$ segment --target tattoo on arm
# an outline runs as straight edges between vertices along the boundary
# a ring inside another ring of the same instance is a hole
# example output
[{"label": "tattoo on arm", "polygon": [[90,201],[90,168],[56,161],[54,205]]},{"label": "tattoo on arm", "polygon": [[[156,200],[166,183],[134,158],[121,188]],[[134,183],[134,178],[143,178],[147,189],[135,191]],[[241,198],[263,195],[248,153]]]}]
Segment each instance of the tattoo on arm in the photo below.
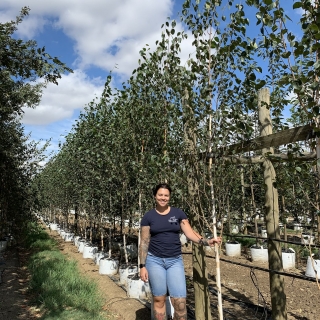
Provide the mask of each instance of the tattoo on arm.
[{"label": "tattoo on arm", "polygon": [[148,226],[145,226],[141,227],[141,231],[140,250],[140,262],[141,264],[145,264],[148,251],[149,244],[150,240],[150,227]]},{"label": "tattoo on arm", "polygon": [[208,239],[203,238],[199,240],[199,244],[202,244],[204,246],[209,246]]}]

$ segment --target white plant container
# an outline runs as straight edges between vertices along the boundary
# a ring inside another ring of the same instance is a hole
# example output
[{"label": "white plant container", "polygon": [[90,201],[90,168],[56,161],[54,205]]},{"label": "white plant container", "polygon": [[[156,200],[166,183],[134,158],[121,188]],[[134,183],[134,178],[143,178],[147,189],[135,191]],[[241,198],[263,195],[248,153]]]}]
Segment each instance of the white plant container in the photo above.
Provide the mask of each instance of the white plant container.
[{"label": "white plant container", "polygon": [[88,259],[88,258],[93,259],[94,257],[94,253],[98,251],[98,248],[97,247],[90,244],[86,244],[83,249],[83,258]]},{"label": "white plant container", "polygon": [[123,284],[123,285],[127,286],[127,284],[128,276],[131,275],[136,274],[138,271],[138,266],[134,265],[130,266],[132,265],[123,264],[125,265],[120,266],[119,271],[119,284]]},{"label": "white plant container", "polygon": [[253,246],[250,248],[251,256],[252,261],[268,261],[268,249],[263,247],[264,246],[259,247]]},{"label": "white plant container", "polygon": [[297,223],[296,223],[292,226],[294,226],[294,231],[300,231],[302,229],[301,224]]},{"label": "white plant container", "polygon": [[118,270],[119,261],[117,260],[112,259],[108,258],[101,258],[99,264],[99,274],[108,275],[113,275],[117,274]]},{"label": "white plant container", "polygon": [[239,226],[237,225],[233,225],[231,228],[231,234],[238,234],[239,232]]},{"label": "white plant container", "polygon": [[306,270],[305,275],[309,277],[316,278],[316,272],[317,274],[317,278],[320,279],[320,260],[316,259],[314,259],[309,256],[307,262]]},{"label": "white plant container", "polygon": [[235,241],[229,242],[229,241],[225,243],[226,255],[229,256],[241,256],[241,244],[239,242]]},{"label": "white plant container", "polygon": [[73,241],[75,246],[78,247],[79,243],[79,242],[81,238],[80,236],[74,236]]},{"label": "white plant container", "polygon": [[80,240],[82,241],[79,241],[78,251],[79,253],[83,253],[84,249],[84,248],[86,244],[85,240]]},{"label": "white plant container", "polygon": [[[171,302],[170,296],[167,296],[166,301],[166,311],[168,319],[173,319],[174,311],[174,309]],[[153,307],[153,300],[151,297],[151,320],[154,320]]]},{"label": "white plant container", "polygon": [[68,232],[66,233],[64,238],[65,242],[72,242],[73,240],[74,234],[70,232]]},{"label": "white plant container", "polygon": [[100,260],[103,258],[105,258],[109,255],[102,251],[98,251],[94,253],[94,259],[93,259],[96,265],[99,265],[100,264]]},{"label": "white plant container", "polygon": [[181,245],[186,245],[188,242],[188,240],[184,233],[181,233],[180,238]]},{"label": "white plant container", "polygon": [[129,298],[144,299],[149,299],[151,296],[151,291],[149,283],[147,282],[142,281],[138,275],[139,274],[132,274],[134,275],[129,275],[127,281],[127,295]]},{"label": "white plant container", "polygon": [[66,232],[62,230],[61,229],[60,235],[62,239],[64,239]]},{"label": "white plant container", "polygon": [[288,269],[295,268],[296,261],[296,257],[295,250],[289,247],[288,252],[282,252],[282,257],[283,269]]},{"label": "white plant container", "polygon": [[267,238],[267,230],[265,229],[261,229],[261,237],[263,238]]},{"label": "white plant container", "polygon": [[49,226],[50,229],[54,231],[56,231],[58,226],[56,223],[51,223]]}]

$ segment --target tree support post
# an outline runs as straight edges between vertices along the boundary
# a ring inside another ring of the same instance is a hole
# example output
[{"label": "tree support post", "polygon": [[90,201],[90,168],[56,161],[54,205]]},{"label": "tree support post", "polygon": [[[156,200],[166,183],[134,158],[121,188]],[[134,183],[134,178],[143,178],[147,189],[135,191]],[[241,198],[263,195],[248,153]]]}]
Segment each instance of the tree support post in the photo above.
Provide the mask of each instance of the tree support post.
[{"label": "tree support post", "polygon": [[[276,176],[274,168],[271,161],[266,158],[263,163],[265,190],[265,202],[266,224],[268,239],[268,243],[269,269],[282,272],[283,271],[282,260],[282,251],[280,242],[271,240],[272,238],[280,239],[279,217],[278,192],[276,188],[275,189]],[[283,320],[287,319],[286,298],[284,287],[284,277],[281,275],[271,271],[269,274],[270,288],[272,311],[272,320]],[[269,109],[270,101],[270,94],[268,88],[263,88],[258,92],[259,115],[260,135],[264,136],[272,134],[272,127]],[[274,154],[273,148],[264,148],[261,155]]]},{"label": "tree support post", "polygon": [[[199,191],[199,173],[196,143],[197,139],[196,135],[196,131],[193,124],[194,122],[194,112],[189,103],[189,93],[187,87],[184,92],[183,107],[184,142],[189,156],[186,160],[186,168],[188,189],[188,193],[190,201],[190,218],[192,226],[198,233],[201,233],[202,228],[202,224],[199,217],[203,215],[201,211]],[[208,274],[206,266],[205,253],[203,246],[196,245],[192,245],[193,275],[195,306],[195,318],[198,320],[212,320],[210,302],[208,279]]]},{"label": "tree support post", "polygon": [[[316,202],[317,208],[317,238],[320,239],[320,223],[319,204],[320,186],[320,181],[318,178],[318,188],[316,191],[316,198],[318,201]],[[318,176],[320,176],[320,138],[318,137],[316,137],[316,148],[317,162],[317,166],[316,164]],[[319,124],[318,125],[319,127]]]}]

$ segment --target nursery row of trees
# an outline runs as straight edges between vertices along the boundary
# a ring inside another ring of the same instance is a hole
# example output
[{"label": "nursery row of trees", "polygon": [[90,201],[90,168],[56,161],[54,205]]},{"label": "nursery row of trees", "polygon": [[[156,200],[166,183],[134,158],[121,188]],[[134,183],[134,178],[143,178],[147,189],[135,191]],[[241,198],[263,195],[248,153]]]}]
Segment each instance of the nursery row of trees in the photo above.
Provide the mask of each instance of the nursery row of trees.
[{"label": "nursery row of trees", "polygon": [[[308,1],[294,2],[294,8],[307,10],[300,16],[302,39],[298,39],[286,26],[288,18],[281,6],[281,1],[246,1],[246,7],[230,0],[228,11],[223,9],[224,1],[207,1],[203,6],[186,0],[181,15],[186,31],[179,31],[176,21],[167,21],[163,26],[163,32],[155,50],[151,51],[148,45],[140,51],[139,67],[133,71],[131,78],[119,89],[112,88],[112,74],[109,75],[102,96],[89,103],[69,134],[59,153],[50,160],[35,182],[39,190],[39,202],[42,207],[60,208],[66,215],[72,209],[87,213],[90,218],[100,220],[102,216],[133,218],[136,212],[142,213],[153,205],[151,194],[152,186],[159,181],[167,180],[174,186],[173,201],[192,215],[198,212],[204,227],[210,227],[212,212],[211,180],[214,187],[215,205],[219,219],[227,215],[240,219],[247,215],[253,216],[253,194],[256,207],[263,213],[264,200],[263,182],[259,164],[235,166],[225,162],[224,151],[228,145],[250,139],[259,135],[257,93],[263,86],[272,88],[270,106],[274,132],[288,128],[288,123],[284,122],[284,111],[291,107],[290,121],[292,125],[313,124],[317,122],[318,112],[317,87],[317,36],[315,30],[317,11]],[[313,169],[316,163],[303,162],[298,164],[294,160],[276,164],[277,184],[281,198],[282,217],[289,215],[296,217],[307,216],[314,221],[318,213],[317,196],[318,174]],[[185,66],[181,66],[180,51],[182,43],[191,33],[194,40],[194,51]],[[315,139],[303,144],[291,144],[281,149],[292,156],[304,151],[312,151],[315,147]],[[188,180],[193,174],[196,178],[197,184],[195,194],[190,198]],[[214,164],[209,168],[206,152],[212,152],[215,156]],[[246,13],[255,9],[255,21],[249,21]],[[258,33],[252,33],[253,25],[258,25]],[[195,206],[200,206],[196,211],[190,211]]]}]

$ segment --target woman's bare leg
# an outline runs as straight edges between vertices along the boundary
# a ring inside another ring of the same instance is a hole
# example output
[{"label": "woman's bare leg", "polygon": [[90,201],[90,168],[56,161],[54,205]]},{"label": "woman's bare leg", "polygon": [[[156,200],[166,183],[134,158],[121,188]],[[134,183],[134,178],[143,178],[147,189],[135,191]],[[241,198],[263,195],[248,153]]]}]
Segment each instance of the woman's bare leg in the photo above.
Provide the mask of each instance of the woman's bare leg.
[{"label": "woman's bare leg", "polygon": [[154,315],[154,319],[157,320],[167,320],[166,305],[166,296],[154,296],[153,299],[153,309],[152,311]]},{"label": "woman's bare leg", "polygon": [[187,298],[171,298],[171,302],[173,306],[174,310],[174,315],[173,319],[176,320],[186,320],[187,318],[186,299]]}]

